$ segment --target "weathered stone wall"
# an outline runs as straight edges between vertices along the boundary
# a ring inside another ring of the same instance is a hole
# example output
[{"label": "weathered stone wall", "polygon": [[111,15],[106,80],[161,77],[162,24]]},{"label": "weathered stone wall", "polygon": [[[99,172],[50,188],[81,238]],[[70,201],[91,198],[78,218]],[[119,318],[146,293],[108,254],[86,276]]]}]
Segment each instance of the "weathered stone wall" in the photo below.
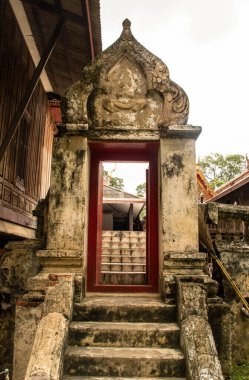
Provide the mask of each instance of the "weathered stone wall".
[{"label": "weathered stone wall", "polygon": [[[235,291],[227,280],[223,278],[223,282],[224,296],[227,302],[231,305],[231,309],[233,313],[232,351],[233,362],[240,364],[249,362],[249,326],[248,328],[249,321],[249,317],[244,314],[241,309],[243,305],[236,295]],[[225,267],[237,285],[244,297],[246,297],[249,301],[249,245],[245,242],[234,242],[229,244],[217,243],[217,247],[220,253],[220,257]],[[241,339],[242,335],[244,339]]]},{"label": "weathered stone wall", "polygon": [[40,270],[40,264],[35,255],[36,250],[42,247],[41,241],[37,240],[27,240],[23,241],[10,242],[5,246],[6,252],[1,256],[0,265],[0,345],[0,360],[1,368],[8,368],[12,372],[13,353],[15,322],[15,318],[16,314],[15,305],[18,299],[25,291],[26,285],[29,277],[34,275]]},{"label": "weathered stone wall", "polygon": [[83,255],[85,244],[87,209],[88,187],[88,156],[87,139],[81,136],[63,136],[55,139],[54,145],[50,193],[49,197],[48,216],[47,241],[46,250],[40,251],[37,254],[41,261],[44,270],[48,272],[68,272],[77,270],[82,271],[83,262]]},{"label": "weathered stone wall", "polygon": [[[224,267],[238,287],[243,296],[248,299],[249,295],[249,228],[249,207],[214,203],[210,203],[206,205],[202,205],[204,208],[203,212],[207,223],[211,223],[210,230],[214,243],[214,248]],[[213,275],[216,276],[220,284],[219,288],[226,302],[230,305],[233,316],[229,315],[222,306],[214,303],[209,306],[209,315],[212,326],[215,333],[216,344],[219,349],[227,346],[226,351],[231,350],[232,358],[233,362],[241,364],[249,362],[249,347],[248,342],[249,338],[248,317],[242,303],[238,297],[235,291],[218,266],[214,263],[216,269]],[[231,332],[232,330],[231,343],[226,340],[226,330],[232,325]]]},{"label": "weathered stone wall", "polygon": [[13,305],[12,307],[6,310],[1,310],[0,319],[0,366],[1,370],[3,370],[7,367],[10,371],[12,371],[13,359],[13,344],[15,324],[15,309]]},{"label": "weathered stone wall", "polygon": [[223,373],[225,378],[230,379],[232,360],[232,345],[233,323],[233,316],[231,310],[230,305],[223,301],[220,297],[215,297],[213,296],[208,298],[208,318],[213,334],[215,342],[216,348],[218,352],[219,359],[221,363]]}]

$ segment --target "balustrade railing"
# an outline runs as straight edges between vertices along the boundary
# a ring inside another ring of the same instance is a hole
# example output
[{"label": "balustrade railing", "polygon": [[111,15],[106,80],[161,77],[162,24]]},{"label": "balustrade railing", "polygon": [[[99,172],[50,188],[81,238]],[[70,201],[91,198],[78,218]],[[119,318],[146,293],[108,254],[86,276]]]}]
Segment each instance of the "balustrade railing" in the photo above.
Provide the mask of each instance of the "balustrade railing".
[{"label": "balustrade railing", "polygon": [[205,205],[200,205],[199,210],[199,231],[200,243],[209,253],[220,269],[222,274],[230,284],[241,301],[248,316],[249,316],[249,305],[236,283],[228,272],[222,261],[217,255],[217,247],[219,250],[220,244],[225,243],[229,244],[234,243],[243,246],[244,242],[248,247],[249,243],[249,206],[242,206],[210,203]]},{"label": "balustrade railing", "polygon": [[243,241],[249,243],[249,206],[243,206],[220,204],[207,204],[208,209],[211,208],[213,209],[213,214],[216,214],[217,219],[217,223],[212,223],[212,218],[210,221],[209,228],[212,239],[216,241],[233,242],[238,242]]}]

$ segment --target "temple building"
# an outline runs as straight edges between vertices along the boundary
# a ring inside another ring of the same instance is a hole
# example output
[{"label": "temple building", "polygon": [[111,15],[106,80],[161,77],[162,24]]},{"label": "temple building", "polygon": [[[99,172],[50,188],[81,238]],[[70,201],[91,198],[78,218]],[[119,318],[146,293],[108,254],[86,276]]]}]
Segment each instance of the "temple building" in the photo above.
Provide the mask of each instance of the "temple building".
[{"label": "temple building", "polygon": [[94,0],[89,3],[80,0],[71,2],[62,1],[60,6],[58,2],[48,1],[37,1],[3,0],[0,5],[1,54],[0,73],[1,78],[0,99],[0,133],[2,143],[1,152],[0,175],[0,226],[1,248],[10,240],[21,238],[36,238],[37,221],[33,213],[37,206],[38,201],[46,197],[49,187],[53,137],[57,133],[56,124],[61,121],[60,108],[60,98],[65,90],[81,77],[82,68],[101,51],[101,42],[99,2]]},{"label": "temple building", "polygon": [[209,200],[212,202],[217,202],[226,204],[245,205],[249,206],[249,170],[248,168],[228,182],[221,186],[215,191],[213,195]]},{"label": "temple building", "polygon": [[[188,124],[189,100],[184,90],[170,78],[169,70],[165,63],[139,43],[132,34],[131,23],[127,18],[123,21],[121,35],[109,48],[101,52],[99,1],[40,0],[4,0],[1,4],[1,59],[5,62],[0,69],[4,84],[0,115],[1,121],[1,225],[2,246],[0,266],[1,322],[0,328],[2,361],[0,371],[7,367],[13,380],[137,379],[220,380],[229,379],[232,361],[243,363],[249,358],[249,351],[246,343],[248,317],[249,245],[249,211],[247,207],[203,202],[213,195],[200,171],[196,173],[195,142],[201,132],[201,127]],[[116,189],[104,180],[105,165],[110,163],[143,164],[145,194],[141,197],[120,189]],[[233,234],[222,234],[224,219],[233,223]],[[224,262],[241,290],[234,292],[234,283],[225,273]],[[214,272],[218,269],[225,277],[221,279]],[[245,337],[245,342],[240,342],[241,330]]]}]

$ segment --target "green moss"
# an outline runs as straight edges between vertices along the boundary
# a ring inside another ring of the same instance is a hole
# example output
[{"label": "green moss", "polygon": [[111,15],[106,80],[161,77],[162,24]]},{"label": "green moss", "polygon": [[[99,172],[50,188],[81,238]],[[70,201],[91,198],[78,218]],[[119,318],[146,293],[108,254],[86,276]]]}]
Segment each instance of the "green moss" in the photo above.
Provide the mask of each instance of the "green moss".
[{"label": "green moss", "polygon": [[247,364],[235,365],[234,365],[232,369],[231,380],[249,380],[249,363],[245,363]]}]

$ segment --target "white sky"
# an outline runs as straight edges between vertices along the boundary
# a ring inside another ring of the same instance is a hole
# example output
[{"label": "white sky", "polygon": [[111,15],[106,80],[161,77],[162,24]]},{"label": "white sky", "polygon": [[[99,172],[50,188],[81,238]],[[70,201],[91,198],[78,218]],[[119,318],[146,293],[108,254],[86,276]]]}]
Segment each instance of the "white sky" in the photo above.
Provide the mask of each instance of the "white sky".
[{"label": "white sky", "polygon": [[197,156],[201,157],[212,152],[227,154],[232,153],[249,154],[249,124],[248,120],[249,98],[249,0],[104,0],[100,0],[102,31],[103,50],[113,43],[119,36],[122,30],[122,21],[128,17],[132,23],[132,32],[136,39],[150,51],[163,60],[169,68],[170,78],[182,87],[186,92],[190,101],[190,107],[189,124],[202,126],[203,130],[197,141]]},{"label": "white sky", "polygon": [[150,164],[146,163],[120,163],[120,162],[115,165],[115,163],[110,163],[104,162],[103,165],[104,166],[104,170],[106,170],[110,173],[113,169],[113,172],[111,173],[113,177],[118,177],[123,178],[124,182],[124,190],[133,194],[136,194],[136,187],[140,184],[142,184],[146,182],[146,170]]}]

